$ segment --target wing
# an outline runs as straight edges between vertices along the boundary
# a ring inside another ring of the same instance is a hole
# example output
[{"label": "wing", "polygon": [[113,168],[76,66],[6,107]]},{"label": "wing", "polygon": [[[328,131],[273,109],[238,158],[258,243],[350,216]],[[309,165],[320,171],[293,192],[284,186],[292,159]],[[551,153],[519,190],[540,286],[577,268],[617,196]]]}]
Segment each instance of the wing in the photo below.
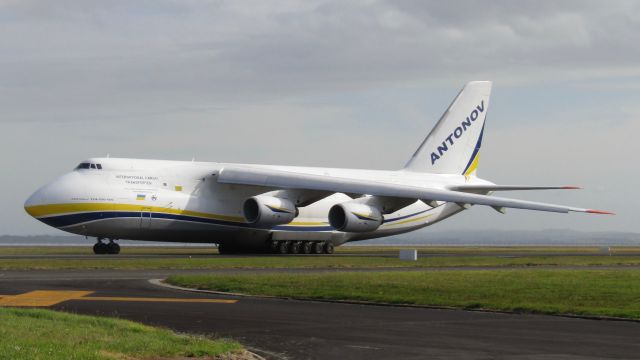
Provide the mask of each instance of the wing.
[{"label": "wing", "polygon": [[531,190],[571,190],[580,189],[580,187],[574,186],[539,186],[517,185],[459,185],[448,188],[451,190],[465,192],[480,192],[484,193],[492,191],[508,191]]},{"label": "wing", "polygon": [[456,203],[464,207],[471,205],[479,205],[490,206],[496,209],[512,208],[563,213],[576,212],[603,214],[613,214],[608,212],[574,207],[483,195],[443,189],[427,188],[375,181],[310,174],[259,167],[245,166],[229,166],[222,169],[217,175],[217,181],[221,183],[260,186],[275,189],[307,190],[329,192],[337,192],[349,194],[362,194],[392,198],[422,200],[428,203],[435,201],[451,202]]}]

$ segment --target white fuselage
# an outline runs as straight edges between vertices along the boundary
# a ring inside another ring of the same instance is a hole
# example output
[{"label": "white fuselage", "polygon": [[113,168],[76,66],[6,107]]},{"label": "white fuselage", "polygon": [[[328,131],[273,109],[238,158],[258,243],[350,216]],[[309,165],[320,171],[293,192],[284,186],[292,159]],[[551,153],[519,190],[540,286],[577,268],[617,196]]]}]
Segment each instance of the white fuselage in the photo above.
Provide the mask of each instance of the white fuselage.
[{"label": "white fuselage", "polygon": [[[100,238],[184,242],[234,243],[240,245],[262,244],[269,238],[276,240],[317,240],[330,241],[336,245],[349,241],[360,240],[403,233],[433,224],[461,211],[462,207],[452,203],[441,203],[435,208],[418,201],[393,213],[385,215],[383,224],[375,231],[363,233],[339,232],[330,226],[327,218],[329,209],[334,205],[352,199],[345,194],[337,193],[299,209],[299,215],[290,223],[266,229],[250,225],[243,216],[242,207],[247,198],[270,191],[262,187],[239,186],[219,183],[210,177],[226,165],[220,163],[106,158],[94,158],[83,162],[94,165],[86,169],[77,169],[64,175],[36,191],[25,203],[25,209],[34,217],[47,224],[71,233]],[[294,170],[299,173],[387,182],[422,187],[446,189],[451,186],[474,183],[491,184],[478,178],[459,175],[443,175],[414,172],[272,166],[261,167],[282,170]]]}]

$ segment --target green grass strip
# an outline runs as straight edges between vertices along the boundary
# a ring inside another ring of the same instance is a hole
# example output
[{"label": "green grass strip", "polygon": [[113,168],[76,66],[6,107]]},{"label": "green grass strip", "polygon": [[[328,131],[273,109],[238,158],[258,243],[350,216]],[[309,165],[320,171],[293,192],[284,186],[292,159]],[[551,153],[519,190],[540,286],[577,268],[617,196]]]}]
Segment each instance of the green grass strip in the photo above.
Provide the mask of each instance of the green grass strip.
[{"label": "green grass strip", "polygon": [[513,270],[455,271],[411,271],[364,273],[358,272],[307,274],[187,275],[170,276],[168,282],[176,285],[202,289],[297,298],[369,301],[382,303],[445,306],[469,309],[486,309],[553,314],[569,314],[611,316],[635,319],[640,319],[640,270],[574,270],[519,269]]},{"label": "green grass strip", "polygon": [[412,267],[416,268],[494,266],[506,267],[513,266],[589,266],[596,265],[611,266],[640,265],[640,256],[533,256],[511,257],[484,256],[436,257],[422,256],[417,262],[402,261],[394,257],[371,256],[353,257],[327,256],[266,256],[222,257],[214,255],[210,257],[158,258],[148,258],[130,259],[104,255],[91,259],[3,259],[0,263],[0,270],[25,270],[40,269],[44,270],[63,269],[220,269],[253,268],[257,269],[282,268],[305,268],[309,269],[320,268],[383,268]]},{"label": "green grass strip", "polygon": [[242,350],[240,344],[227,340],[212,340],[201,337],[176,334],[168,330],[152,327],[129,321],[111,318],[85,316],[38,309],[14,309],[0,308],[0,359],[26,360],[43,359],[51,360],[134,359],[181,358],[186,357],[212,357]]}]

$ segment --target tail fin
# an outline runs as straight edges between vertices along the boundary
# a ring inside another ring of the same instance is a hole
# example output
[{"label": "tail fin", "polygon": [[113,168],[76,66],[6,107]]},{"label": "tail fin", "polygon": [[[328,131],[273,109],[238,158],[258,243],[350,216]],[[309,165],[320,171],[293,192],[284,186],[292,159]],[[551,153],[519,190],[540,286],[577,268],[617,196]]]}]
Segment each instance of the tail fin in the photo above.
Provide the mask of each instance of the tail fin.
[{"label": "tail fin", "polygon": [[411,171],[444,174],[455,174],[472,175],[476,172],[486,116],[492,84],[490,81],[473,81],[466,84],[419,147],[405,166],[405,170]]}]

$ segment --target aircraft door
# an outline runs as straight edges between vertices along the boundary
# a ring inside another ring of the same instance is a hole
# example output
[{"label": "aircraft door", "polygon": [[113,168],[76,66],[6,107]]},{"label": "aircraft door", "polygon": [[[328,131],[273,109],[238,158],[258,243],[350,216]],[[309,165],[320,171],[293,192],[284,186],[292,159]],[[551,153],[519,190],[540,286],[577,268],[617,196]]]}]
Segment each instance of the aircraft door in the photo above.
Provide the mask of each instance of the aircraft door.
[{"label": "aircraft door", "polygon": [[140,224],[140,228],[143,229],[149,229],[151,225],[152,217],[152,215],[151,208],[147,207],[145,207],[141,209]]}]

